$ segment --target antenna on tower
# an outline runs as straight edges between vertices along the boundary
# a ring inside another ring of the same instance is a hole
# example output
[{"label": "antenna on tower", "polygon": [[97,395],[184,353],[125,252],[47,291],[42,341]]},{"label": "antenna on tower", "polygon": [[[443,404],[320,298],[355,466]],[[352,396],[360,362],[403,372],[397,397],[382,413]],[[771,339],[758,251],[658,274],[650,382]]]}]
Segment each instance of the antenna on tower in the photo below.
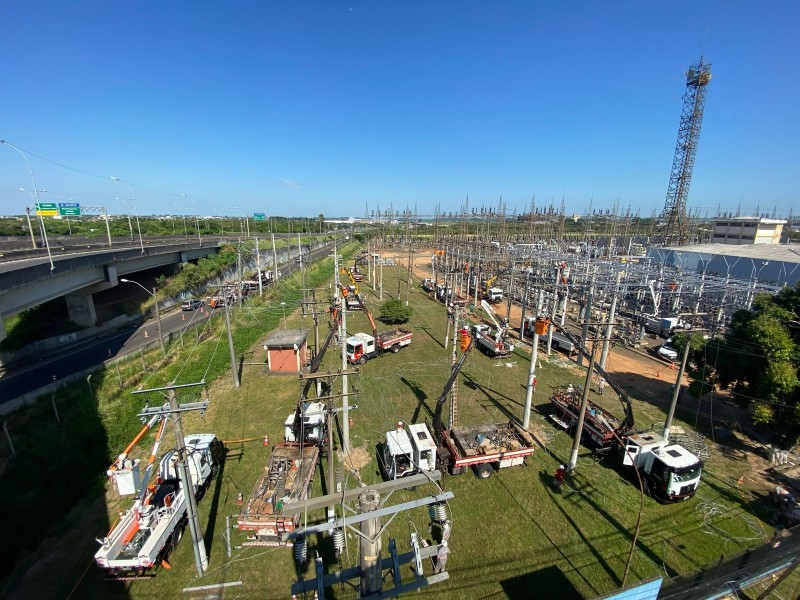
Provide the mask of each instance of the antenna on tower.
[{"label": "antenna on tower", "polygon": [[686,89],[684,93],[681,117],[665,205],[661,215],[665,232],[664,237],[665,245],[685,245],[688,241],[688,220],[686,210],[687,201],[695,160],[703,116],[708,85],[711,79],[711,64],[704,62],[702,55],[698,62],[690,66],[686,74]]}]

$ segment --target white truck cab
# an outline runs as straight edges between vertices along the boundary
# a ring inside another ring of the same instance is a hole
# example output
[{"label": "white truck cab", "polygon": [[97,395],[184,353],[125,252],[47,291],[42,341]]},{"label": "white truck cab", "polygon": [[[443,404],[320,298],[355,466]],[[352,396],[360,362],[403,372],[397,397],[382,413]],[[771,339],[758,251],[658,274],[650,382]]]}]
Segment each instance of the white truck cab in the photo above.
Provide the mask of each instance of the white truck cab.
[{"label": "white truck cab", "polygon": [[629,466],[635,464],[647,482],[652,494],[668,501],[676,501],[688,499],[695,494],[701,478],[702,464],[699,458],[680,445],[670,443],[657,432],[631,434],[626,440],[623,464]]},{"label": "white truck cab", "polygon": [[496,303],[502,301],[503,297],[503,289],[495,287],[490,287],[487,291],[486,295],[487,299],[490,303]]},{"label": "white truck cab", "polygon": [[297,415],[297,411],[290,413],[286,419],[284,425],[284,440],[287,442],[301,442],[319,444],[324,440],[326,428],[326,405],[322,402],[315,402],[307,401],[303,403],[300,413],[302,437],[298,437],[296,430],[295,423]]},{"label": "white truck cab", "polygon": [[436,469],[436,444],[427,426],[423,423],[409,425],[408,430],[405,429],[401,421],[395,430],[386,433],[382,459],[384,471],[389,480],[397,479],[415,474],[419,472],[429,472]]},{"label": "white truck cab", "polygon": [[361,357],[367,355],[367,356],[376,351],[375,338],[371,335],[363,332],[359,332],[347,338],[346,343],[346,350],[348,359],[353,363],[358,362]]}]

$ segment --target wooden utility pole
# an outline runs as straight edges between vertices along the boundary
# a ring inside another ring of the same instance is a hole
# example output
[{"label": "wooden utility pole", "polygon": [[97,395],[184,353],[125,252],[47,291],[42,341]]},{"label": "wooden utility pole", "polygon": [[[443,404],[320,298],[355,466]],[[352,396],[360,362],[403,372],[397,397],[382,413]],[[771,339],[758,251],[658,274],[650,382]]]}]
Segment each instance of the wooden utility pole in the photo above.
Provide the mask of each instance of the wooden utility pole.
[{"label": "wooden utility pole", "polygon": [[575,470],[576,466],[583,428],[588,401],[588,398],[591,385],[591,380],[594,368],[596,346],[598,341],[594,339],[591,351],[589,365],[584,386],[577,424],[575,430],[575,435],[567,471],[571,472]]}]

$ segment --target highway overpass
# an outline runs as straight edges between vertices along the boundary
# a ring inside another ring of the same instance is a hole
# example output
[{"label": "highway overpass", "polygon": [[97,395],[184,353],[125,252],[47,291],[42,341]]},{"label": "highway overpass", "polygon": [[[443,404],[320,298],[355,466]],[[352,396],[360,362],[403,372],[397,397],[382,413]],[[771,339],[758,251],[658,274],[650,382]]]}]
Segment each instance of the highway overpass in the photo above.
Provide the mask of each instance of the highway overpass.
[{"label": "highway overpass", "polygon": [[48,258],[33,258],[2,263],[0,267],[0,341],[6,337],[3,319],[29,308],[59,297],[65,297],[70,319],[79,325],[88,327],[96,324],[97,320],[92,294],[118,285],[118,279],[129,274],[175,263],[183,263],[216,253],[222,241],[205,239],[201,247],[200,241],[181,240],[177,243],[165,243],[138,248],[96,250],[92,252],[54,257],[54,267],[52,271]]}]

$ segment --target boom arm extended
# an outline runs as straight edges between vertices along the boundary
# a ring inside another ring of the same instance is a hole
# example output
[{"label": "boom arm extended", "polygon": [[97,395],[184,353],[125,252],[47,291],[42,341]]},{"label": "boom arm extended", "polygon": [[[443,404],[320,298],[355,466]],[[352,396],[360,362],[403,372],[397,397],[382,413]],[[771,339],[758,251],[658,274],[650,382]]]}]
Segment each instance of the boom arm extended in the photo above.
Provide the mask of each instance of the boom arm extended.
[{"label": "boom arm extended", "polygon": [[481,305],[484,311],[489,317],[493,323],[496,329],[496,338],[498,341],[505,338],[507,331],[507,327],[504,325],[500,325],[495,317],[494,311],[489,304],[485,300],[481,300]]},{"label": "boom arm extended", "polygon": [[447,398],[447,395],[452,387],[454,382],[474,344],[474,338],[470,337],[469,344],[453,367],[449,378],[435,406],[433,422],[434,435],[438,438],[443,430],[441,417],[443,408]]},{"label": "boom arm extended", "polygon": [[[611,387],[618,395],[622,404],[625,414],[625,418],[622,423],[621,429],[628,431],[634,429],[634,417],[632,407],[631,399],[622,387],[603,369],[595,361],[594,369]],[[583,344],[580,338],[554,323],[552,325],[561,333],[571,341],[587,360],[591,358],[590,353]]]}]

